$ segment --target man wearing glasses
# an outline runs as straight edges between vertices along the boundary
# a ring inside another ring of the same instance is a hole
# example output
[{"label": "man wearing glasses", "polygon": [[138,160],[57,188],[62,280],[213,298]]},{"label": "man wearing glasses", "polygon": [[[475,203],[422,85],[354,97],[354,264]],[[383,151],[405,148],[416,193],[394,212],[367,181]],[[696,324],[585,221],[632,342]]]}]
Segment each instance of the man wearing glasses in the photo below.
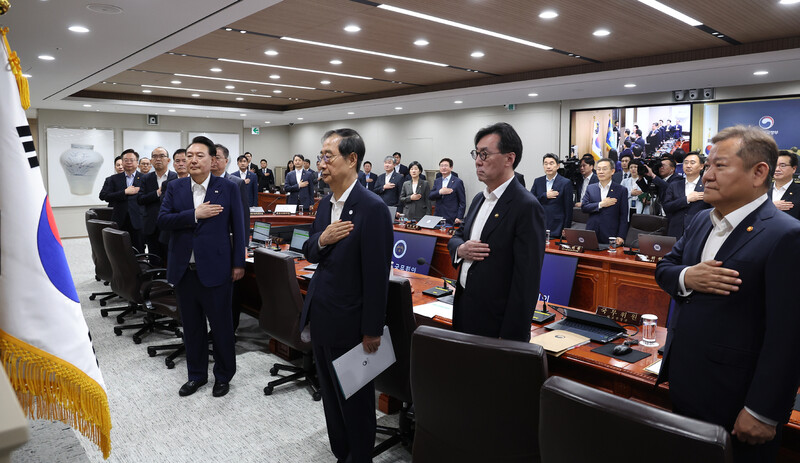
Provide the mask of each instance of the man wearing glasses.
[{"label": "man wearing glasses", "polygon": [[393,240],[393,234],[389,211],[380,198],[370,192],[358,182],[358,171],[365,155],[365,145],[359,134],[351,129],[344,128],[327,132],[324,136],[320,162],[321,177],[333,192],[322,200],[303,250],[308,261],[318,264],[305,298],[300,326],[303,330],[310,323],[311,340],[318,376],[331,448],[338,461],[371,462],[376,430],[375,397],[374,383],[370,382],[347,399],[342,395],[332,361],[360,344],[368,354],[379,350],[384,325]]},{"label": "man wearing glasses", "polygon": [[586,229],[596,231],[598,242],[607,243],[610,237],[615,237],[617,246],[622,245],[627,234],[628,226],[628,192],[626,188],[619,184],[612,181],[614,170],[614,162],[607,158],[603,158],[596,163],[596,172],[599,182],[589,185],[581,201],[581,210],[590,215],[586,225]]},{"label": "man wearing glasses", "polygon": [[780,150],[777,165],[774,174],[774,182],[773,186],[770,190],[771,199],[777,208],[785,212],[796,219],[800,218],[800,183],[793,178],[798,164],[797,156],[793,152],[786,150]]},{"label": "man wearing glasses", "polygon": [[465,226],[456,231],[448,246],[455,266],[459,273],[454,302],[453,327],[458,331],[490,337],[517,340],[527,342],[530,338],[531,319],[537,301],[544,250],[545,222],[543,208],[533,195],[515,179],[514,170],[521,160],[522,142],[513,127],[506,123],[498,123],[482,129],[475,136],[475,149],[471,153],[474,160],[478,179],[486,185],[485,190],[474,197],[465,218]]},{"label": "man wearing glasses", "polygon": [[163,244],[159,241],[160,231],[157,226],[157,221],[162,198],[164,182],[177,178],[177,173],[167,170],[170,161],[168,151],[161,146],[153,150],[151,156],[153,171],[144,175],[142,188],[137,197],[138,203],[144,207],[144,226],[143,233],[148,252],[160,256],[164,263],[167,256]]}]

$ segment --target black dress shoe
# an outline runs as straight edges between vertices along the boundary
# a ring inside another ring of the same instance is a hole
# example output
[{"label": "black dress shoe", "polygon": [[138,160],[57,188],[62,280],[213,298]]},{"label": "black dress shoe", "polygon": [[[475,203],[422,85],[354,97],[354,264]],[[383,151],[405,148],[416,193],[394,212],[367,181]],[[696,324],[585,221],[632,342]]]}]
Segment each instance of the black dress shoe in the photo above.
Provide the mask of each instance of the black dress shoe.
[{"label": "black dress shoe", "polygon": [[229,392],[229,388],[230,386],[228,382],[215,382],[213,387],[212,394],[215,397],[221,397],[225,395]]},{"label": "black dress shoe", "polygon": [[188,396],[193,394],[203,385],[207,384],[207,380],[203,380],[191,381],[191,380],[182,385],[179,391],[179,396]]}]

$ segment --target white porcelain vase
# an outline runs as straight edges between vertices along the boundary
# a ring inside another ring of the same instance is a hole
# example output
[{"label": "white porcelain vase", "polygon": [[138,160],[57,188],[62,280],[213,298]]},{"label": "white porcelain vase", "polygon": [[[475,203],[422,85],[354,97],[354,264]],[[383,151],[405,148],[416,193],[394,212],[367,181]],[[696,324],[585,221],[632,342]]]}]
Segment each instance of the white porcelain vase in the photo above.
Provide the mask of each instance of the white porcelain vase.
[{"label": "white porcelain vase", "polygon": [[71,148],[63,152],[60,158],[60,163],[65,173],[71,193],[75,195],[88,195],[92,193],[95,180],[103,163],[103,158],[101,154],[93,150],[93,145],[71,144]]}]

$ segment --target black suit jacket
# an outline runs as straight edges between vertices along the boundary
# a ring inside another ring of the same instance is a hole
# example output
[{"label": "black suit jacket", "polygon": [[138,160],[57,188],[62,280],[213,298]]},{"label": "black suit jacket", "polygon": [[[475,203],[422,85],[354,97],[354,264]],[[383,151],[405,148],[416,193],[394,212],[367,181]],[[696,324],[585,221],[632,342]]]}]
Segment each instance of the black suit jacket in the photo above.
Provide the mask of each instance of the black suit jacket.
[{"label": "black suit jacket", "polygon": [[[797,219],[800,219],[800,184],[798,180],[792,180],[787,190],[781,199],[785,201],[791,202],[794,206],[790,209],[784,212]],[[769,191],[769,196],[772,201],[772,186]]]},{"label": "black suit jacket", "polygon": [[672,402],[682,413],[721,425],[730,431],[740,411],[745,405],[756,413],[779,423],[787,423],[800,381],[800,338],[797,334],[800,318],[796,296],[796,267],[800,257],[800,222],[777,210],[769,199],[737,225],[713,259],[723,262],[724,267],[738,271],[742,282],[738,290],[726,295],[716,295],[694,291],[687,298],[679,295],[679,275],[684,268],[700,262],[703,249],[711,231],[710,210],[699,212],[668,255],[656,267],[656,282],[676,301],[675,311],[671,317],[658,382],[669,381]]},{"label": "black suit jacket", "polygon": [[309,262],[318,264],[306,295],[301,316],[301,329],[310,321],[312,342],[316,345],[349,348],[361,342],[364,335],[379,336],[383,333],[393,242],[392,222],[387,208],[378,197],[370,193],[360,184],[356,184],[345,202],[340,219],[353,222],[354,227],[347,237],[334,244],[320,248],[319,239],[322,233],[331,222],[331,194],[322,199],[315,219],[311,227],[309,239],[303,244],[303,251]]},{"label": "black suit jacket", "polygon": [[515,177],[518,182],[525,188],[526,186],[524,175],[518,172],[515,172]]},{"label": "black suit jacket", "polygon": [[[143,231],[145,235],[149,235],[155,232],[162,196],[159,196],[159,189],[156,171],[154,170],[143,176],[143,185],[137,196],[137,201],[143,208]],[[166,185],[168,181],[177,178],[177,173],[171,171],[167,171],[167,178],[162,185],[161,195],[166,191]]]},{"label": "black suit jacket", "polygon": [[[511,181],[489,215],[480,235],[481,242],[489,244],[490,254],[485,260],[473,262],[467,273],[467,287],[457,286],[454,302],[453,327],[458,331],[491,337],[527,341],[530,337],[531,318],[538,299],[539,284],[544,253],[544,213],[542,207],[532,194],[516,181]],[[484,201],[483,192],[474,197],[466,216],[465,226],[458,229],[448,244],[451,257],[455,262],[458,247],[469,239],[477,213]],[[460,275],[462,259],[455,266]]]},{"label": "black suit jacket", "polygon": [[259,191],[269,190],[275,187],[275,183],[274,174],[271,169],[267,168],[266,171],[267,176],[263,170],[264,169],[258,169],[256,172],[258,176],[258,187]]},{"label": "black suit jacket", "polygon": [[396,172],[392,172],[391,176],[388,183],[393,183],[395,188],[388,189],[384,189],[384,185],[387,183],[386,178],[386,173],[384,172],[383,174],[379,175],[374,187],[373,192],[379,195],[387,206],[399,206],[399,200],[400,194],[404,181],[402,175]]},{"label": "black suit jacket", "polygon": [[563,228],[568,228],[571,226],[574,202],[573,201],[573,191],[572,182],[561,175],[557,175],[554,180],[552,189],[560,194],[553,199],[547,199],[547,181],[546,176],[539,177],[534,180],[534,184],[531,191],[536,198],[543,207],[546,220],[546,227],[550,232],[552,237],[560,237]]},{"label": "black suit jacket", "polygon": [[[685,191],[686,179],[681,176],[680,180],[670,183],[663,198],[662,206],[669,221],[668,230],[668,235],[679,238],[683,235],[685,229],[691,221],[695,214],[704,209],[712,208],[711,205],[703,201],[687,202]],[[702,177],[699,176],[694,191],[703,192],[704,188],[702,181]]]},{"label": "black suit jacket", "polygon": [[[137,200],[137,195],[126,195],[124,190],[127,188],[126,175],[122,172],[108,177],[104,183],[99,196],[99,200],[108,202],[109,206],[113,208],[112,219],[115,222],[121,227],[126,223],[126,219],[130,218],[130,223],[134,230],[142,230],[143,226],[143,220],[142,211]],[[133,182],[131,186],[142,187],[144,175],[137,171],[133,175]]]}]

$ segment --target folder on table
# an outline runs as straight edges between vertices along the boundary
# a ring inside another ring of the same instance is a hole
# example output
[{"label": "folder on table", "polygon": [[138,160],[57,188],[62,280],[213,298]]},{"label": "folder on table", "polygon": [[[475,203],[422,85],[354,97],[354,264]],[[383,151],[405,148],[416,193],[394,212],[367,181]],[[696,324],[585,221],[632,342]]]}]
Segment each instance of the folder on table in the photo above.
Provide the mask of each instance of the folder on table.
[{"label": "folder on table", "polygon": [[548,352],[557,357],[568,350],[581,345],[587,344],[590,340],[589,338],[578,334],[563,330],[555,330],[536,336],[529,341],[532,343],[540,345]]},{"label": "folder on table", "polygon": [[384,326],[381,342],[377,352],[366,354],[361,343],[332,362],[342,391],[346,400],[394,363],[396,359],[388,327]]}]

